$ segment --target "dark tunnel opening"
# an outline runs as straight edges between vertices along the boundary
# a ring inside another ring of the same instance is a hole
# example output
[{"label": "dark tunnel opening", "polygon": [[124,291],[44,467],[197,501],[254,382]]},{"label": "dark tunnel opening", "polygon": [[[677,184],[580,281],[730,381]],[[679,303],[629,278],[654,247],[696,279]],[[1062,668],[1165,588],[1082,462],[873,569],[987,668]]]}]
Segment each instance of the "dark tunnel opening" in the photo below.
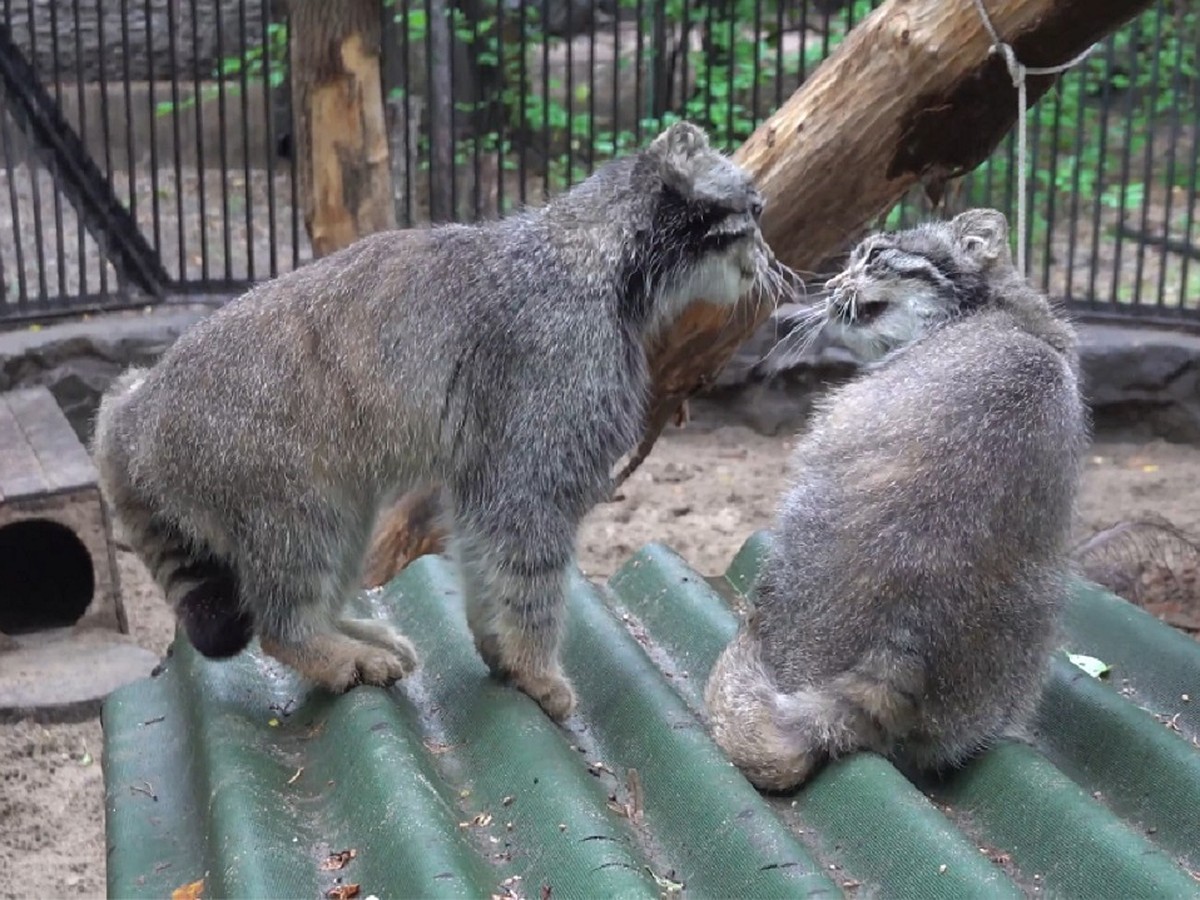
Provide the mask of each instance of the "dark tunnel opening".
[{"label": "dark tunnel opening", "polygon": [[80,619],[89,606],[94,592],[95,580],[91,558],[82,542],[69,528],[50,520],[32,519],[15,522],[0,528],[0,630],[12,635],[71,625]]}]

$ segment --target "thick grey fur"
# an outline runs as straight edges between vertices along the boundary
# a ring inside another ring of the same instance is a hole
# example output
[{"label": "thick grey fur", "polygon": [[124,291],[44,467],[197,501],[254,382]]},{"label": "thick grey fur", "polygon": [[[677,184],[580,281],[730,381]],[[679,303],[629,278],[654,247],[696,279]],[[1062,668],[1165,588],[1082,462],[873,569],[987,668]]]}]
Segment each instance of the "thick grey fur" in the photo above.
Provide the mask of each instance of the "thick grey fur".
[{"label": "thick grey fur", "polygon": [[1078,386],[1079,369],[1074,329],[1015,269],[1009,256],[1007,221],[994,210],[971,210],[949,221],[867,238],[853,251],[846,270],[832,281],[823,320],[837,328],[867,366],[857,379],[827,396],[795,450],[793,482],[782,499],[749,616],[713,668],[705,693],[715,739],[758,787],[786,791],[804,782],[822,761],[859,749],[875,750],[912,769],[935,770],[958,765],[1002,736],[1020,737],[1038,701],[1068,583],[1069,530],[1090,423]]},{"label": "thick grey fur", "polygon": [[385,623],[342,618],[342,606],[354,589],[378,512],[402,492],[433,480],[446,484],[469,624],[479,652],[494,673],[509,677],[557,720],[570,714],[576,699],[559,663],[564,587],[580,519],[609,492],[611,468],[638,438],[649,386],[643,344],[696,298],[731,305],[753,287],[776,283],[779,271],[759,232],[762,198],[745,171],[710,147],[703,130],[681,122],[636,153],[612,162],[542,208],[520,212],[498,222],[385,232],[255,288],[187,331],[153,369],[128,371],[102,400],[93,444],[104,494],[133,545],[166,591],[194,645],[212,658],[238,654],[256,633],[264,651],[331,690],[394,682],[417,665],[414,645]]}]

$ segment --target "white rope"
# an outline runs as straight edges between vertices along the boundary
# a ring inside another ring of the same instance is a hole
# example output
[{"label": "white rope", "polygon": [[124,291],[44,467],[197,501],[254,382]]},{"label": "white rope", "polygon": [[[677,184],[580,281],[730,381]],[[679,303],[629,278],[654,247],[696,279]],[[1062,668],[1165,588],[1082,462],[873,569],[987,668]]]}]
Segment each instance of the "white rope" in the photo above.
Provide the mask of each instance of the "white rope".
[{"label": "white rope", "polygon": [[1068,70],[1086,59],[1100,44],[1094,44],[1072,59],[1060,65],[1047,67],[1029,67],[1019,61],[1012,46],[1000,38],[991,20],[982,0],[973,0],[992,42],[988,54],[999,53],[1003,58],[1018,95],[1018,201],[1017,224],[1017,267],[1023,276],[1027,276],[1025,262],[1026,214],[1027,194],[1026,75],[1057,75]]}]

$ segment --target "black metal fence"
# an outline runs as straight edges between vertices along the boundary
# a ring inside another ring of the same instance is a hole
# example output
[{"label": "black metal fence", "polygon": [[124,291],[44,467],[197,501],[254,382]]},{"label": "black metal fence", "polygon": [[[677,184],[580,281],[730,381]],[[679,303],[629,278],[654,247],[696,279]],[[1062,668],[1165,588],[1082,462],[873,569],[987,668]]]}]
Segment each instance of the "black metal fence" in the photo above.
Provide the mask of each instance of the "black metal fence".
[{"label": "black metal fence", "polygon": [[[0,319],[31,319],[92,308],[119,308],[187,295],[230,295],[309,260],[290,145],[289,36],[284,4],[267,0],[0,0]],[[809,75],[879,0],[383,0],[385,89],[397,217],[401,224],[489,217],[564,189],[608,157],[635,148],[672,118],[683,116],[703,124],[721,145],[733,149]],[[1024,238],[1031,276],[1053,294],[1095,314],[1200,324],[1197,162],[1200,151],[1200,13],[1189,0],[1162,0],[1106,42],[1029,112],[1028,213]],[[982,167],[949,185],[936,210],[918,188],[877,223],[888,227],[981,204],[1016,212],[1016,141],[1010,137]]]}]

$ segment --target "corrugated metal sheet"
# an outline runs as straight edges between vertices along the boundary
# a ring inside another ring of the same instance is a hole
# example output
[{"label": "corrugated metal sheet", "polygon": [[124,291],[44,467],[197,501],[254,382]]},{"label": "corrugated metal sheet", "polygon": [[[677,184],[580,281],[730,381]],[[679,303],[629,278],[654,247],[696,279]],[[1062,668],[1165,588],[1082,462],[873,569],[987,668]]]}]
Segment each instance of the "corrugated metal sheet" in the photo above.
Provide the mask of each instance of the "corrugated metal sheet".
[{"label": "corrugated metal sheet", "polygon": [[[436,556],[419,559],[386,588],[360,599],[358,613],[391,619],[418,643],[425,665],[417,676],[390,691],[361,687],[339,698],[305,690],[294,676],[254,652],[228,663],[210,663],[180,643],[161,674],[113,693],[104,708],[109,895],[160,897],[203,878],[203,896],[317,897],[340,885],[357,884],[362,897],[651,897],[679,891],[692,897],[1200,897],[1200,646],[1118,598],[1081,583],[1066,619],[1068,649],[1100,658],[1114,667],[1103,682],[1059,658],[1041,708],[1037,747],[1004,744],[941,782],[913,784],[878,756],[862,753],[830,765],[799,794],[764,798],[724,759],[697,719],[706,672],[737,622],[730,606],[751,581],[762,545],[758,535],[749,541],[724,579],[706,580],[664,546],[645,547],[602,589],[577,578],[571,593],[566,665],[580,693],[579,713],[565,730],[554,726],[523,694],[489,679],[469,639],[452,569]],[[352,848],[356,855],[341,869],[323,868],[330,855]]]}]

